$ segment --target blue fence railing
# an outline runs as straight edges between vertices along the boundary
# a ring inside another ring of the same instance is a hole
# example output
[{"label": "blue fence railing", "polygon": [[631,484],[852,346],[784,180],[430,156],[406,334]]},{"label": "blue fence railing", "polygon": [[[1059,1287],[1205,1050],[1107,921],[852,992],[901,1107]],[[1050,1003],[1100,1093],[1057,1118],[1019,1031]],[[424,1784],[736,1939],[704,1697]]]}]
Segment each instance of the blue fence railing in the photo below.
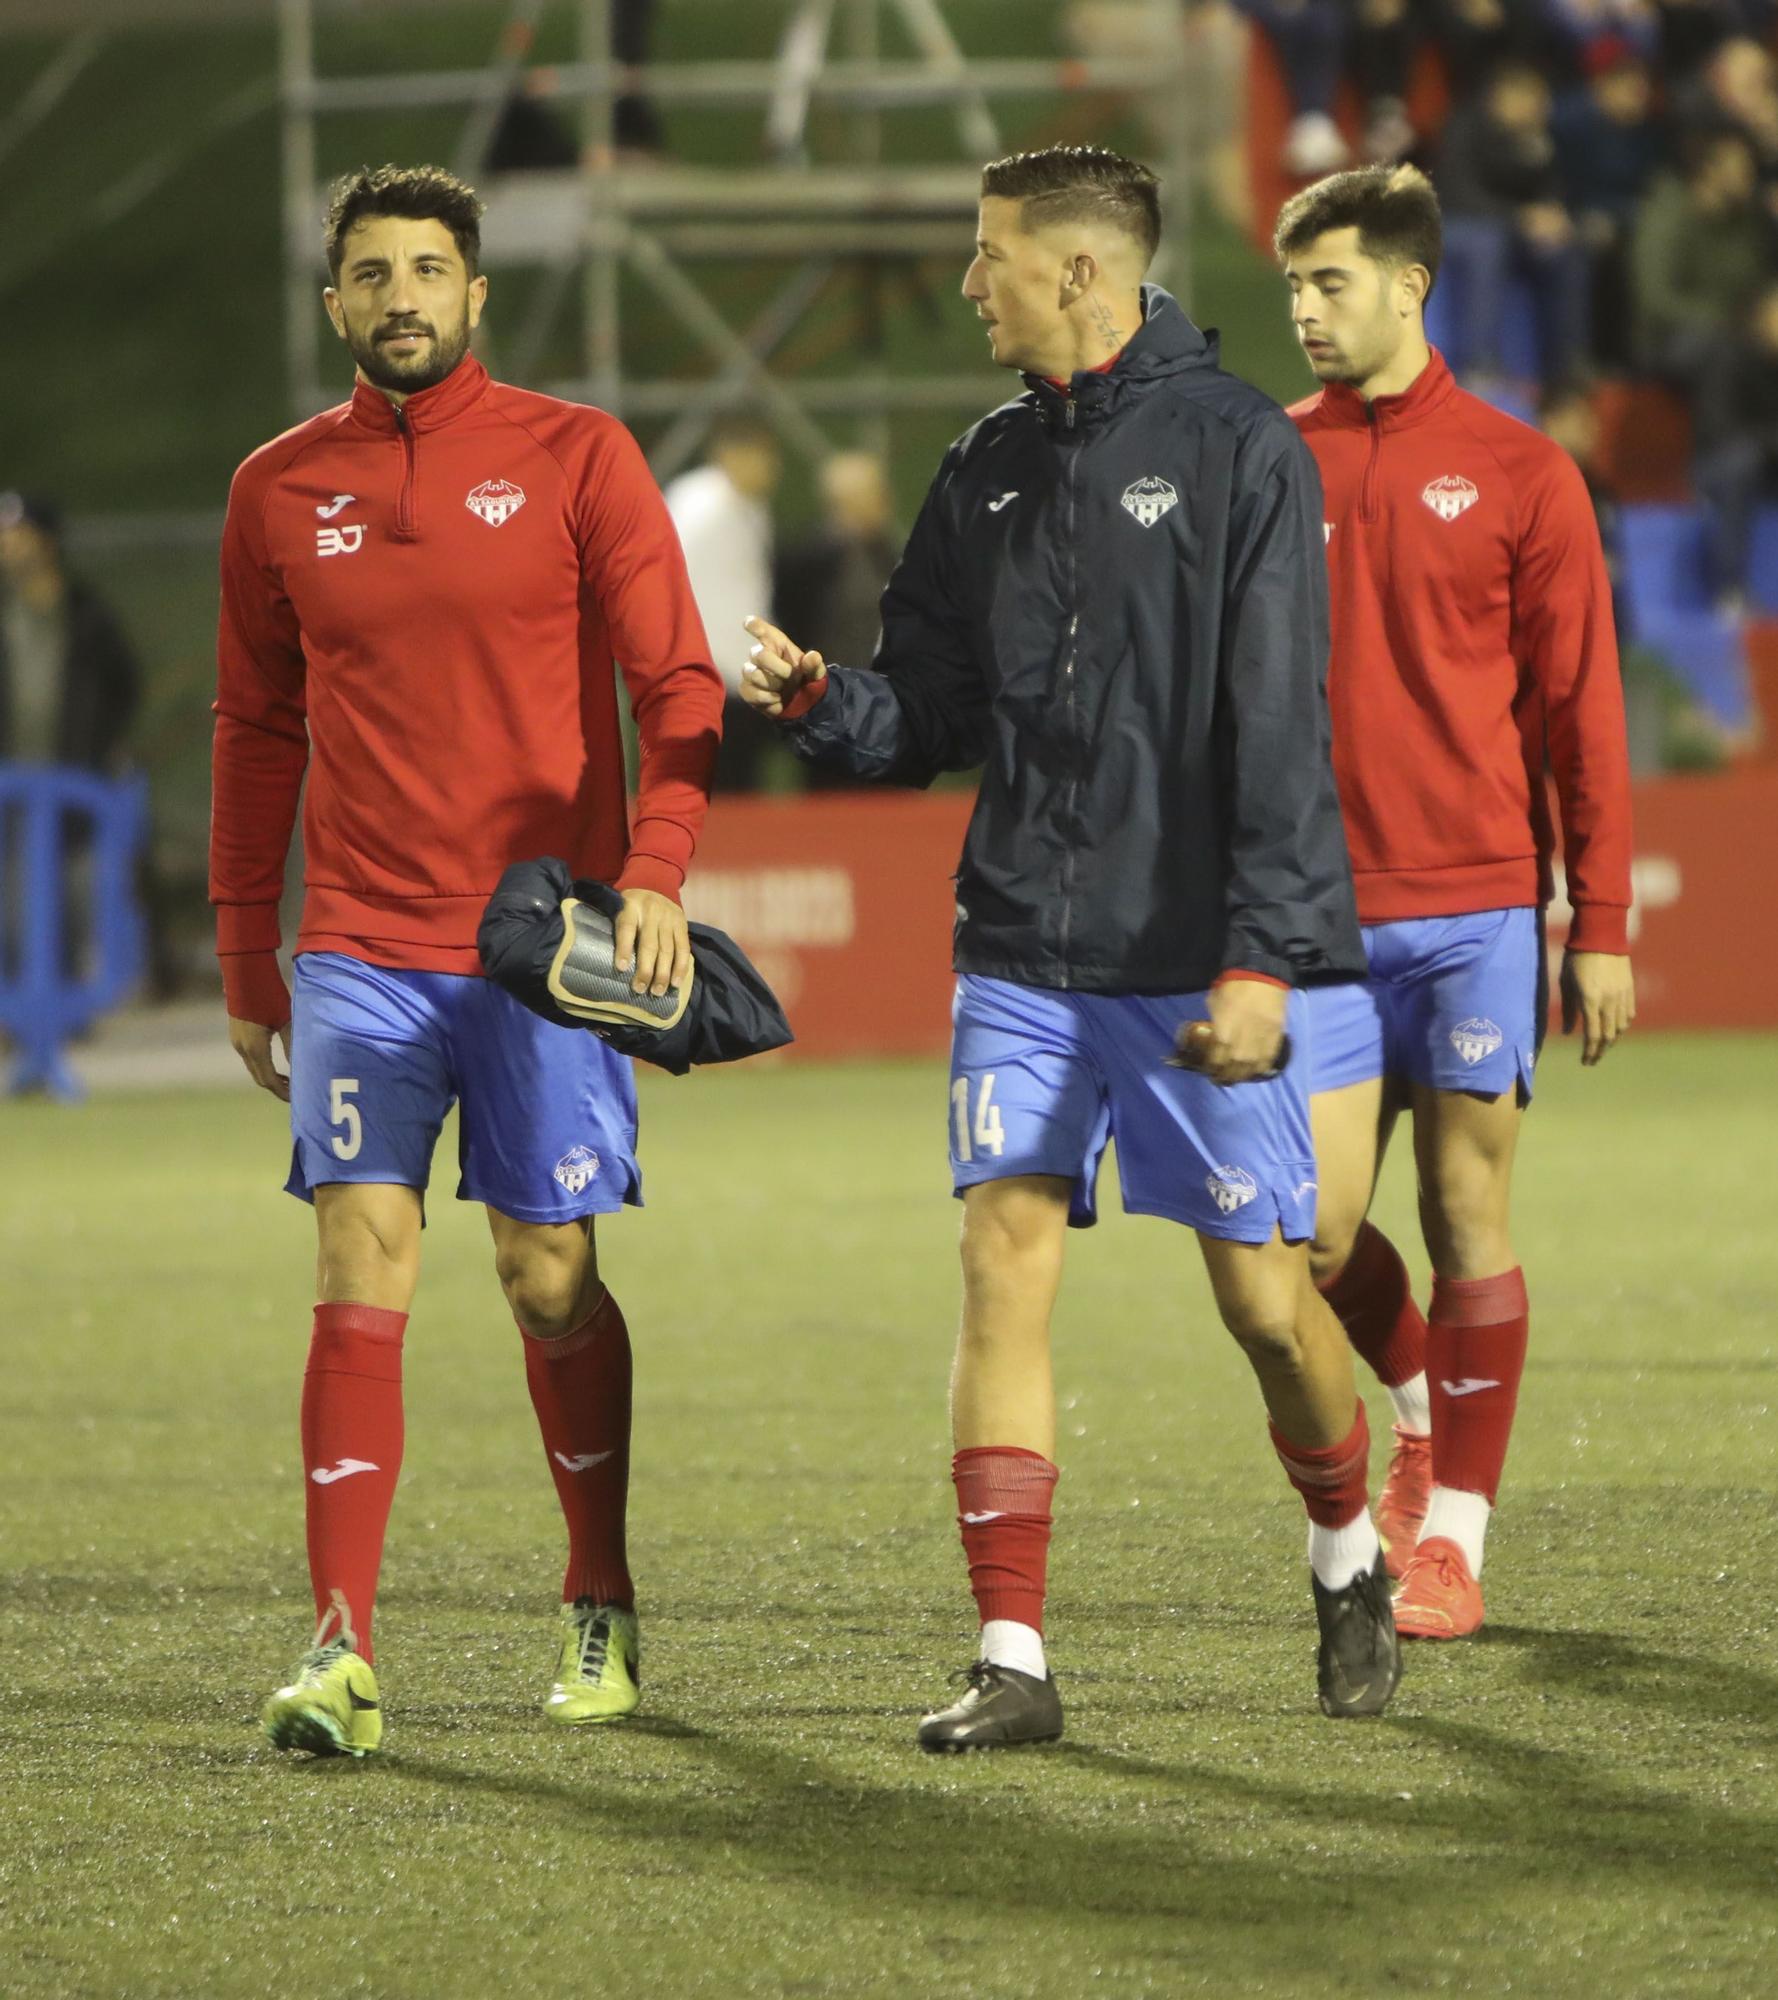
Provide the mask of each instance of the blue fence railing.
[{"label": "blue fence railing", "polygon": [[145,777],[110,779],[54,766],[0,764],[0,1026],[15,1046],[10,1091],[42,1089],[69,1101],[83,1093],[64,1051],[72,1040],[123,999],[144,973],[147,932],[138,892],[137,862],[147,832],[148,794]]}]

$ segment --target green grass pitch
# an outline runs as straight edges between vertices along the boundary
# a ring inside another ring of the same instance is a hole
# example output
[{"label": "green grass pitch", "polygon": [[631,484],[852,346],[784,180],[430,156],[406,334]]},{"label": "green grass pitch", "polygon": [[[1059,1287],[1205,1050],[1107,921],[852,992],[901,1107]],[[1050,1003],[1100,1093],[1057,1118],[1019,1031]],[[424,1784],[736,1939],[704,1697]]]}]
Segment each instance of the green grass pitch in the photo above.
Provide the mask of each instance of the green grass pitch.
[{"label": "green grass pitch", "polygon": [[[1592,1076],[1554,1048],[1522,1149],[1518,1232],[1533,1296],[1533,1345],[1478,1643],[1417,1651],[1387,1720],[1336,1726],[1316,1714],[1300,1509],[1268,1456],[1256,1397],[1181,1231],[1116,1215],[1074,1245],[1057,1334],[1063,1471],[1049,1624],[1070,1734],[1055,1751],[931,1761],[910,1750],[912,1722],[967,1658],[972,1627],[948,1491],[943,1389],[955,1312],[954,1213],[943,1179],[944,1077],[932,1066],[749,1070],[644,1086],[649,1209],[606,1227],[603,1259],[638,1343],[634,1548],[645,1622],[645,1714],[632,1726],[569,1737],[544,1725],[561,1533],[478,1212],[455,1204],[445,1155],[408,1347],[408,1447],[378,1623],[389,1751],[366,1766],[278,1758],[257,1735],[256,1709],[308,1636],[295,1416],[311,1282],[309,1218],[281,1193],[281,1114],[251,1093],[0,1108],[0,1657],[0,1994],[22,1996],[898,1995],[1438,1994],[1748,1996],[1778,1992],[1778,1530],[1773,1522],[1778,1266],[1771,1169],[1778,1039],[1678,1037],[1632,1043]],[[1385,1226],[1411,1241],[1411,1175],[1394,1160],[1380,1205]]]}]

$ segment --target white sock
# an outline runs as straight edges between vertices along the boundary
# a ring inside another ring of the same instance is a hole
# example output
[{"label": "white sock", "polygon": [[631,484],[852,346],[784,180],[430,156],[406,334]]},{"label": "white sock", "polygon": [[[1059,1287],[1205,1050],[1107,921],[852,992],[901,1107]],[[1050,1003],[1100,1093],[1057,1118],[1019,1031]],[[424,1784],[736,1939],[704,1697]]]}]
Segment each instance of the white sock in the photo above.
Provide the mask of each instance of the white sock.
[{"label": "white sock", "polygon": [[1394,1409],[1396,1422],[1405,1431],[1421,1435],[1429,1434],[1431,1429],[1429,1391],[1426,1374],[1423,1370],[1407,1381],[1387,1388]]},{"label": "white sock", "polygon": [[1311,1522],[1309,1534],[1309,1559],[1315,1576],[1324,1589],[1336,1590],[1344,1588],[1373,1567],[1380,1553],[1380,1541],[1368,1507],[1343,1527],[1327,1528]]},{"label": "white sock", "polygon": [[1034,1628],[1014,1620],[995,1619],[987,1622],[981,1627],[980,1658],[988,1663],[1009,1668],[1039,1680],[1047,1679],[1047,1665],[1042,1635]]},{"label": "white sock", "polygon": [[1482,1495],[1435,1484],[1419,1539],[1421,1543],[1433,1537],[1441,1537],[1456,1543],[1463,1553],[1473,1576],[1479,1579],[1482,1573],[1485,1536],[1492,1509],[1488,1500]]}]

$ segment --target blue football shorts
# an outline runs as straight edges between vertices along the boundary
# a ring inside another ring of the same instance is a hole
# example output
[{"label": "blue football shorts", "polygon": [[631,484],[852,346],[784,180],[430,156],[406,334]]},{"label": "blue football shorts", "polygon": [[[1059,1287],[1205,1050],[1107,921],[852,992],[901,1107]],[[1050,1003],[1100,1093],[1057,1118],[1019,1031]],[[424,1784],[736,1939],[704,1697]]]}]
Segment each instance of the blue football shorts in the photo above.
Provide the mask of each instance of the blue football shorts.
[{"label": "blue football shorts", "polygon": [[1308,994],[1311,1090],[1318,1093],[1387,1076],[1436,1089],[1494,1096],[1516,1089],[1528,1103],[1547,1015],[1547,970],[1540,914],[1530,906],[1366,926],[1362,933],[1371,974],[1366,980],[1312,989]]},{"label": "blue football shorts", "polygon": [[309,1201],[317,1185],[340,1182],[400,1184],[425,1191],[435,1144],[453,1100],[461,1102],[458,1199],[482,1202],[521,1222],[560,1223],[641,1203],[635,1086],[631,1063],[589,1032],[559,1028],[533,1015],[493,982],[476,976],[381,968],[338,953],[302,953],[295,961],[291,1044],[293,1160],[287,1191]]},{"label": "blue football shorts", "polygon": [[1050,1174],[1072,1182],[1069,1223],[1084,1228],[1096,1220],[1096,1180],[1107,1143],[1114,1140],[1125,1212],[1166,1216],[1208,1236],[1246,1242],[1311,1238],[1315,1225],[1316,1177],[1308,1116],[1303,995],[1293,992],[1287,1006],[1293,1058],[1280,1078],[1225,1087],[1165,1064],[1183,1022],[1208,1018],[1207,994],[1107,995],[1043,989],[976,975],[963,975],[954,1000],[950,1100],[950,1152],[955,1193],[996,1178]]}]

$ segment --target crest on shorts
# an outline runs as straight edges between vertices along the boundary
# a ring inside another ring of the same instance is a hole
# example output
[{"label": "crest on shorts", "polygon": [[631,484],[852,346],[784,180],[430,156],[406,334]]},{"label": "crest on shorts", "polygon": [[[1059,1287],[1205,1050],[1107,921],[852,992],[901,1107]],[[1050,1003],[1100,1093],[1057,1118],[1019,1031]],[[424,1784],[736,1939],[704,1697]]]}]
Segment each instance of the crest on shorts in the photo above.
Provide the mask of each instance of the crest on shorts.
[{"label": "crest on shorts", "polygon": [[1151,527],[1178,503],[1178,493],[1166,479],[1151,475],[1135,481],[1121,495],[1121,505],[1145,528]]},{"label": "crest on shorts", "polygon": [[570,1195],[577,1195],[597,1177],[601,1163],[598,1155],[584,1146],[576,1146],[563,1156],[554,1167],[553,1176]]},{"label": "crest on shorts", "polygon": [[1252,1175],[1237,1166],[1223,1165],[1216,1168],[1206,1179],[1205,1186],[1222,1214],[1230,1216],[1257,1197],[1258,1187]]},{"label": "crest on shorts", "polygon": [[1455,520],[1479,500],[1479,491],[1471,481],[1458,475],[1445,475],[1431,481],[1423,490],[1421,497],[1425,505],[1447,522]]},{"label": "crest on shorts", "polygon": [[525,504],[526,496],[519,486],[502,478],[482,482],[467,495],[465,505],[491,527],[500,527]]},{"label": "crest on shorts", "polygon": [[1452,1028],[1449,1035],[1451,1044],[1466,1065],[1474,1066],[1497,1051],[1503,1044],[1504,1037],[1500,1028],[1490,1020],[1482,1017],[1470,1017]]}]

